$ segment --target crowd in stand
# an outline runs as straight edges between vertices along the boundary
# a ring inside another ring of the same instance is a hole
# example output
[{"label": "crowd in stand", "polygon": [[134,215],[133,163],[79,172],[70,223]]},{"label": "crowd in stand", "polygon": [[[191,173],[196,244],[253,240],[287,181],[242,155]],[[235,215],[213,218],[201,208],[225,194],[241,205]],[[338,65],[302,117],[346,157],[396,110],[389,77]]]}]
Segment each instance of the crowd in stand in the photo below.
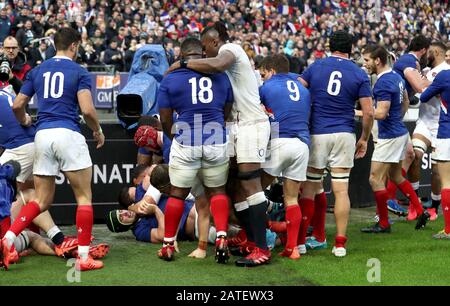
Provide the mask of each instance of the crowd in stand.
[{"label": "crowd in stand", "polygon": [[282,52],[290,57],[291,70],[298,73],[315,60],[329,54],[329,37],[336,29],[346,29],[354,35],[354,55],[357,60],[362,47],[370,43],[380,43],[398,56],[405,52],[410,38],[417,33],[448,43],[450,34],[450,6],[448,0],[404,0],[400,1],[380,0],[334,0],[286,0],[282,1],[244,0],[232,0],[228,1],[212,0],[150,1],[135,0],[0,0],[0,42],[10,35],[15,37],[29,65],[33,67],[55,54],[51,38],[57,28],[64,27],[73,27],[82,33],[83,40],[79,60],[86,65],[113,65],[117,71],[128,71],[137,48],[146,43],[164,44],[172,59],[179,57],[180,44],[185,37],[198,35],[204,27],[218,20],[225,21],[232,41],[242,44],[250,57],[258,61],[258,55],[264,56]]}]

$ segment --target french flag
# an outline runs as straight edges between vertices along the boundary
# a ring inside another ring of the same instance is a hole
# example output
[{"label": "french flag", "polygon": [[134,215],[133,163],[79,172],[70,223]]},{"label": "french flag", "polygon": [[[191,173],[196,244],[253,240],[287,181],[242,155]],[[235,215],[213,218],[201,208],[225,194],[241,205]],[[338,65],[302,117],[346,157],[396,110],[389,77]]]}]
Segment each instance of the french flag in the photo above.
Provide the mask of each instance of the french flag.
[{"label": "french flag", "polygon": [[278,13],[284,15],[292,15],[293,13],[293,7],[292,7],[288,5],[279,5],[278,8]]},{"label": "french flag", "polygon": [[443,112],[447,115],[448,113],[448,106],[447,102],[442,99],[442,96],[441,99],[441,108]]},{"label": "french flag", "polygon": [[160,17],[160,19],[163,23],[164,21],[164,23],[167,28],[170,24],[170,17],[168,13],[169,12],[163,12]]},{"label": "french flag", "polygon": [[197,23],[194,21],[192,21],[189,25],[188,23],[188,27],[190,31],[191,32],[199,32],[200,30]]}]

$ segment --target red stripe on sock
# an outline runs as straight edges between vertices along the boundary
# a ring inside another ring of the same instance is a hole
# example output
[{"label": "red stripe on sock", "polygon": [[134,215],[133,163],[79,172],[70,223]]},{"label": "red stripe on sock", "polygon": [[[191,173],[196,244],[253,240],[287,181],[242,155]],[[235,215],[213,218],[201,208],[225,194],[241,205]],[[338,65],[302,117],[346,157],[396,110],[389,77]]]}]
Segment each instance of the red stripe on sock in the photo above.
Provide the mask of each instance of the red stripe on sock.
[{"label": "red stripe on sock", "polygon": [[25,228],[27,228],[32,222],[41,212],[40,208],[37,202],[32,201],[27,204],[28,205],[23,206],[18,216],[15,220],[10,229],[10,231],[14,233],[17,237]]},{"label": "red stripe on sock", "polygon": [[302,218],[302,213],[300,208],[297,204],[295,205],[287,206],[286,210],[287,234],[287,239],[286,248],[291,249],[295,248],[297,245],[299,231]]},{"label": "red stripe on sock", "polygon": [[93,209],[92,205],[78,205],[76,215],[76,224],[78,240],[80,246],[89,246],[91,241],[91,237],[93,224]]},{"label": "red stripe on sock", "polygon": [[229,208],[229,198],[224,194],[220,194],[211,197],[210,203],[211,203],[210,207],[211,213],[213,217],[217,232],[222,231],[227,232],[228,228]]},{"label": "red stripe on sock", "polygon": [[303,244],[305,244],[306,240],[306,235],[308,227],[310,224],[312,217],[314,213],[314,200],[306,198],[302,198],[301,200],[300,198],[300,204],[302,216],[302,220],[298,237],[298,245]]},{"label": "red stripe on sock", "polygon": [[411,203],[419,216],[423,213],[423,209],[421,205],[417,195],[414,190],[411,184],[408,180],[405,180],[404,182],[398,185],[398,187],[403,194],[407,197],[408,197]]},{"label": "red stripe on sock", "polygon": [[11,225],[11,220],[9,216],[0,221],[0,239],[3,238],[3,237],[9,229]]},{"label": "red stripe on sock", "polygon": [[316,195],[314,201],[315,203],[314,216],[311,222],[313,226],[313,235],[316,239],[316,240],[320,242],[324,242],[326,238],[325,231],[326,212],[327,206],[327,200],[325,192]]},{"label": "red stripe on sock", "polygon": [[377,208],[377,212],[379,216],[379,223],[381,227],[385,228],[389,227],[388,214],[387,202],[389,199],[389,194],[387,190],[383,189],[384,190],[376,191],[374,192],[376,201]]},{"label": "red stripe on sock", "polygon": [[442,189],[441,194],[441,201],[442,209],[444,217],[445,223],[445,231],[446,233],[450,233],[450,189]]},{"label": "red stripe on sock", "polygon": [[171,197],[169,197],[166,207],[164,215],[165,225],[165,233],[164,238],[171,238],[175,236],[184,210],[184,200],[179,199]]}]

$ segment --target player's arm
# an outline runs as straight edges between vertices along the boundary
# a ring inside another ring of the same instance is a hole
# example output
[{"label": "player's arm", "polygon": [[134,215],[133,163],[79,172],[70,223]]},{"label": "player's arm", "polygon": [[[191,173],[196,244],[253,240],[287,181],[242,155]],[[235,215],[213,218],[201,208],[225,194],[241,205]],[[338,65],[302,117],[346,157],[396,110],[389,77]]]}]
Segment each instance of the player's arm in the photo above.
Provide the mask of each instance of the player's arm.
[{"label": "player's arm", "polygon": [[304,87],[309,88],[309,86],[308,82],[301,77],[298,77],[298,81],[301,82]]},{"label": "player's arm", "polygon": [[402,118],[405,115],[408,110],[410,103],[410,101],[406,90],[403,91],[402,109]]},{"label": "player's arm", "polygon": [[423,93],[420,96],[420,100],[422,103],[426,103],[433,97],[438,95],[442,92],[445,87],[445,80],[443,72],[440,72],[436,77],[429,87],[425,89]]},{"label": "player's arm", "polygon": [[[232,52],[226,50],[221,52],[215,57],[211,58],[199,59],[195,59],[189,60],[187,64],[187,68],[188,68],[201,73],[218,73],[225,72],[229,68],[236,62],[236,58]],[[166,73],[169,73],[177,69],[181,68],[181,63],[178,61],[173,64]]]},{"label": "player's arm", "polygon": [[164,235],[165,224],[164,221],[164,215],[161,210],[157,207],[156,206],[155,212],[155,216],[157,220],[158,224],[158,228],[154,229],[152,229],[150,235],[151,239],[151,243],[159,243],[163,241]]},{"label": "player's arm", "polygon": [[22,125],[27,127],[31,125],[32,123],[31,117],[26,113],[26,107],[29,102],[32,98],[28,96],[21,93],[19,93],[16,97],[13,103],[12,109],[18,122]]},{"label": "player's arm", "polygon": [[409,67],[404,70],[404,75],[406,79],[416,93],[422,93],[425,88],[426,87],[428,82],[427,82],[426,78],[423,78],[419,71],[410,67]]},{"label": "player's arm", "polygon": [[377,120],[384,120],[387,116],[388,115],[391,103],[390,101],[378,101],[377,104],[377,106],[374,111],[374,119]]},{"label": "player's arm", "polygon": [[173,109],[171,108],[160,108],[159,111],[160,115],[160,119],[162,126],[164,134],[165,134],[172,140],[174,136],[172,132],[173,118]]},{"label": "player's arm", "polygon": [[356,145],[356,149],[355,158],[359,159],[364,157],[367,151],[367,143],[369,139],[371,132],[374,119],[373,103],[371,97],[361,97],[359,100],[361,106],[362,116],[362,131],[361,136]]},{"label": "player's arm", "polygon": [[97,149],[104,145],[105,138],[100,125],[94,105],[90,89],[83,89],[79,91],[78,90],[77,95],[79,106],[81,111],[84,119],[89,128],[93,131],[93,136],[97,143]]}]

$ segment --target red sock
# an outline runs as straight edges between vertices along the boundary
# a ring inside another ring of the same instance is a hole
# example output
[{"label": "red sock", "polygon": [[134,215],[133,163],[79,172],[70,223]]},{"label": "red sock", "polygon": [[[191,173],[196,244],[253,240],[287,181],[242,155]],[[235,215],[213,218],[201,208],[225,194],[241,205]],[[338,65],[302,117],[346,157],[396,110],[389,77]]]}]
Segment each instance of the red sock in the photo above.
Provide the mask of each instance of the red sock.
[{"label": "red sock", "polygon": [[419,216],[423,213],[423,209],[421,205],[417,195],[414,190],[411,184],[408,180],[405,180],[404,182],[398,185],[397,185],[401,192],[407,197],[408,197],[411,203]]},{"label": "red sock", "polygon": [[300,201],[300,204],[302,216],[302,220],[298,237],[298,245],[305,244],[306,240],[306,235],[308,227],[311,221],[312,217],[314,213],[314,200],[306,198],[302,198]]},{"label": "red sock", "polygon": [[441,203],[444,217],[445,223],[445,231],[446,233],[450,233],[450,189],[442,189],[441,194]]},{"label": "red sock", "polygon": [[211,203],[210,207],[211,213],[213,217],[217,232],[221,232],[221,231],[226,233],[228,229],[229,207],[229,201],[228,197],[224,194],[220,194],[211,197],[210,202]]},{"label": "red sock", "polygon": [[336,236],[335,239],[335,247],[344,247],[345,249],[346,240],[347,242],[347,237],[343,236]]},{"label": "red sock", "polygon": [[184,209],[184,200],[172,197],[169,197],[167,202],[165,211],[164,215],[165,225],[165,231],[164,238],[170,238],[175,237]]},{"label": "red sock", "polygon": [[314,216],[311,222],[313,226],[313,235],[318,242],[324,242],[326,238],[325,233],[325,222],[326,218],[327,200],[325,192],[316,195],[314,201],[315,203]]},{"label": "red sock", "polygon": [[397,186],[390,180],[388,180],[386,191],[387,190],[389,194],[389,199],[396,199]]},{"label": "red sock", "polygon": [[40,208],[37,202],[31,201],[26,205],[22,207],[18,216],[15,220],[10,229],[9,230],[15,234],[17,236],[26,228],[32,223],[32,222],[41,212]]},{"label": "red sock", "polygon": [[288,206],[286,208],[287,237],[286,249],[294,249],[297,245],[299,231],[302,218],[302,215],[301,210],[298,204],[294,205]]},{"label": "red sock", "polygon": [[3,238],[3,237],[9,229],[11,225],[11,220],[9,216],[0,221],[0,239]]},{"label": "red sock", "polygon": [[379,223],[381,227],[385,228],[389,227],[388,213],[387,202],[389,199],[389,194],[387,190],[383,189],[384,190],[376,191],[374,192],[377,206],[377,211],[379,218]]},{"label": "red sock", "polygon": [[93,209],[92,205],[78,205],[76,213],[76,225],[78,236],[78,241],[80,246],[89,246],[91,241],[91,237],[93,224]]}]

